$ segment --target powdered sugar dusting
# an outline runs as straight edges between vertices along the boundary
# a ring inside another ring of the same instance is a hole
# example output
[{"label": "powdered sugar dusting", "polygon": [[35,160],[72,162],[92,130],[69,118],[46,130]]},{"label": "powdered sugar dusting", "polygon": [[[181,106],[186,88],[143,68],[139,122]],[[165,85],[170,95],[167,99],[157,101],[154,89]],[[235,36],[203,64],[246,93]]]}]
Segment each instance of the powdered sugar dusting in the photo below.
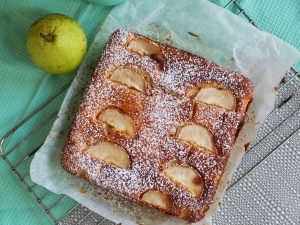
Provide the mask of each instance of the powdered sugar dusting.
[{"label": "powdered sugar dusting", "polygon": [[[92,183],[134,200],[138,200],[143,193],[150,189],[155,189],[167,194],[171,197],[173,204],[170,214],[178,216],[182,209],[188,210],[190,214],[186,219],[192,222],[200,220],[211,203],[239,129],[243,122],[245,110],[243,99],[252,95],[253,89],[252,83],[246,78],[238,74],[228,72],[216,65],[204,59],[170,47],[166,45],[156,43],[164,55],[163,71],[156,60],[148,56],[141,56],[126,50],[126,42],[137,35],[120,29],[112,35],[86,91],[84,99],[75,118],[69,137],[69,143],[63,151],[62,162],[63,166],[72,173],[86,178]],[[235,113],[215,107],[196,103],[186,97],[187,91],[196,86],[204,83],[216,83],[232,92],[236,96],[238,108]],[[180,164],[194,167],[202,177],[205,185],[203,193],[200,197],[194,197],[189,193],[166,178],[161,171],[165,165]],[[213,135],[219,154],[215,155],[208,153],[203,149],[182,143],[176,137],[178,128],[187,123],[197,123],[206,126]],[[88,147],[101,141],[107,141],[117,144],[128,151],[132,163],[130,169],[121,169],[97,160],[85,152]],[[124,65],[145,71],[153,87],[150,94],[144,94],[108,80],[109,72],[118,66]],[[99,111],[108,106],[118,107],[129,115],[134,122],[137,129],[136,137],[131,138],[121,133],[108,130],[106,125],[96,120],[96,116]]]}]

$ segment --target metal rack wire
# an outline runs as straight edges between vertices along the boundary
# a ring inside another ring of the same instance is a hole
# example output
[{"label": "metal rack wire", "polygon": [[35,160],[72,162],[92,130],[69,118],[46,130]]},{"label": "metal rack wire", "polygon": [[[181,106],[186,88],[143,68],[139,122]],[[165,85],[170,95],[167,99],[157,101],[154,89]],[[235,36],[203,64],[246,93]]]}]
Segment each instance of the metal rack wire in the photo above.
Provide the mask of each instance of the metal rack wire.
[{"label": "metal rack wire", "polygon": [[[34,154],[43,143],[37,143],[29,148],[26,143],[31,143],[32,139],[43,129],[47,131],[51,126],[58,113],[58,109],[53,110],[47,118],[42,120],[32,129],[28,131],[20,138],[15,138],[20,136],[21,130],[33,121],[40,114],[44,111],[51,109],[51,104],[63,97],[71,82],[68,82],[54,95],[49,98],[41,105],[27,116],[1,138],[0,143],[0,154],[3,160],[6,162],[13,172],[25,186],[54,222],[54,224],[115,224],[101,216],[94,213],[83,206],[73,201],[68,197],[64,195],[56,195],[34,183],[30,180],[29,169],[29,165]],[[292,67],[287,73],[281,85],[278,89],[278,96],[275,109],[268,115],[267,122],[280,113],[281,109],[288,106],[300,93],[300,74]],[[289,140],[299,133],[300,126],[286,136],[269,151],[260,158],[244,172],[235,176],[232,183],[227,192],[244,180],[246,176],[255,170],[267,159]],[[271,130],[266,129],[262,129],[257,136],[250,147],[246,155],[250,154],[263,142],[275,133],[282,126],[288,123],[290,119],[300,113],[300,108],[293,110],[290,114],[273,124]],[[234,7],[237,15],[242,16],[250,23],[257,27],[255,23],[240,5],[234,0],[232,0],[223,7],[225,8]],[[62,208],[66,211],[61,212]]]}]

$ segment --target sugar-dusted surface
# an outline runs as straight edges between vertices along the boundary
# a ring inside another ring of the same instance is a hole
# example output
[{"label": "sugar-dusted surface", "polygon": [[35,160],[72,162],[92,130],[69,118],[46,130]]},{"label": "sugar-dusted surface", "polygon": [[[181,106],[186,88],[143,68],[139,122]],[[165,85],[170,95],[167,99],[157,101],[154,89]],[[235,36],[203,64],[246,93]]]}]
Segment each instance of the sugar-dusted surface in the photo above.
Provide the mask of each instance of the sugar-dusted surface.
[{"label": "sugar-dusted surface", "polygon": [[237,112],[244,112],[252,95],[254,87],[252,83],[248,78],[237,73],[227,71],[216,64],[205,59],[175,48],[171,48],[170,46],[152,41],[153,43],[157,44],[159,48],[164,56],[163,65],[163,71],[161,71],[161,65],[151,57],[142,57],[138,54],[126,50],[127,43],[136,36],[134,34],[120,29],[118,32],[113,34],[101,59],[105,67],[108,68],[118,65],[133,65],[142,68],[149,73],[150,78],[154,85],[163,89],[167,92],[172,92],[182,97],[186,95],[186,94],[191,88],[208,84],[215,84],[219,87],[227,89],[234,94],[237,100]]},{"label": "sugar-dusted surface", "polygon": [[[65,147],[62,157],[62,163],[65,169],[72,173],[86,178],[91,182],[137,201],[143,193],[150,189],[155,189],[167,194],[171,197],[173,204],[172,210],[168,213],[178,216],[182,209],[190,211],[190,215],[186,219],[192,222],[200,220],[211,203],[239,128],[243,121],[244,110],[249,102],[243,99],[250,99],[253,88],[251,82],[246,78],[235,73],[228,73],[211,62],[165,45],[158,45],[165,57],[162,70],[157,61],[151,57],[137,55],[126,50],[126,44],[128,40],[137,35],[121,30],[114,33],[111,38],[85,94],[84,100],[79,109],[69,136],[69,144]],[[195,103],[186,97],[186,93],[190,88],[208,83],[213,83],[226,88],[234,94],[237,100],[237,112],[231,112],[213,107]],[[164,177],[160,170],[166,165],[175,164],[188,165],[196,168],[202,177],[205,185],[202,195],[197,199]],[[193,122],[203,124],[210,130],[218,147],[219,155],[213,155],[201,149],[179,142],[176,137],[177,129],[187,123]],[[97,160],[85,153],[86,147],[104,140],[117,144],[127,150],[131,158],[132,164],[130,169],[120,169]],[[117,66],[125,65],[141,69],[147,72],[152,83],[153,88],[150,94],[141,93],[112,82],[108,78],[109,72]],[[125,135],[106,129],[105,125],[98,122],[95,118],[98,112],[109,106],[114,106],[120,108],[130,116],[138,129],[136,136],[132,139]]]}]

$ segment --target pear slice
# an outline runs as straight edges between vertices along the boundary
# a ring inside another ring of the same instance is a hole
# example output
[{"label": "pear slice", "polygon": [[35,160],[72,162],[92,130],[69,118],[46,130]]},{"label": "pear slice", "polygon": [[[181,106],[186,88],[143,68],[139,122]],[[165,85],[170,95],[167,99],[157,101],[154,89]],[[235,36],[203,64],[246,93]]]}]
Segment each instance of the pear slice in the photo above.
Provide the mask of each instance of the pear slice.
[{"label": "pear slice", "polygon": [[129,88],[134,89],[143,93],[146,93],[148,88],[150,88],[150,84],[145,80],[146,75],[145,72],[139,71],[136,70],[128,67],[120,67],[113,70],[113,71],[110,76],[109,79],[114,82],[127,86]]},{"label": "pear slice", "polygon": [[92,146],[90,146],[87,150],[88,154],[89,153],[97,159],[105,162],[114,166],[121,168],[129,168],[131,164],[131,161],[129,155],[126,150],[121,147],[111,143],[107,142],[101,142],[97,144]]},{"label": "pear slice", "polygon": [[167,178],[169,178],[169,179],[177,184],[181,185],[186,191],[190,192],[193,196],[198,197],[200,196],[203,190],[203,183],[202,179],[199,175],[196,170],[190,167],[177,165],[174,165],[163,170],[163,171]]},{"label": "pear slice", "polygon": [[167,210],[166,211],[170,210],[172,206],[172,202],[169,196],[159,191],[155,190],[150,190],[148,191],[142,195],[141,200],[146,203],[163,210]]},{"label": "pear slice", "polygon": [[142,55],[150,56],[153,59],[158,63],[160,70],[163,70],[164,64],[164,56],[157,45],[144,38],[137,38],[130,40],[127,46],[127,48],[128,50],[139,54]]},{"label": "pear slice", "polygon": [[150,41],[143,38],[135,38],[131,40],[130,40],[127,46],[127,49],[134,52],[144,55],[155,55],[160,53],[158,46],[150,42]]},{"label": "pear slice", "polygon": [[178,139],[189,144],[199,147],[202,147],[209,151],[213,153],[217,153],[216,147],[215,147],[212,135],[209,130],[205,127],[200,125],[194,124],[189,124],[181,128],[178,134]]},{"label": "pear slice", "polygon": [[196,95],[195,96],[194,100],[197,101],[205,103],[211,105],[213,105],[230,110],[235,110],[236,106],[236,100],[232,93],[231,93],[227,90],[214,87],[205,87],[201,89],[200,89]]},{"label": "pear slice", "polygon": [[135,127],[133,122],[129,115],[128,115],[119,109],[114,107],[110,107],[112,108],[107,108],[99,113],[97,116],[97,119],[103,122],[114,129],[119,132],[123,132],[128,134],[129,136],[133,137],[135,134]]}]

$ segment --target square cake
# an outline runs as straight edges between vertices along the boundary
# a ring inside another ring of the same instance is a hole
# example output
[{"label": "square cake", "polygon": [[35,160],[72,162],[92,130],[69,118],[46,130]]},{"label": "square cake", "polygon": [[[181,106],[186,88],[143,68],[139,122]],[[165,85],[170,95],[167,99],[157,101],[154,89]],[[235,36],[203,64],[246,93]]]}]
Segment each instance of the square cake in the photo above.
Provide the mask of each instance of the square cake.
[{"label": "square cake", "polygon": [[86,89],[84,98],[79,108],[70,131],[68,142],[62,153],[62,165],[68,172],[86,179],[94,185],[98,185],[126,198],[146,204],[163,212],[190,222],[195,222],[201,220],[212,203],[215,194],[237,136],[243,124],[247,109],[252,100],[253,84],[249,79],[235,72],[230,72],[203,58],[155,41],[135,33],[120,29],[113,33],[108,42],[93,76]]}]

